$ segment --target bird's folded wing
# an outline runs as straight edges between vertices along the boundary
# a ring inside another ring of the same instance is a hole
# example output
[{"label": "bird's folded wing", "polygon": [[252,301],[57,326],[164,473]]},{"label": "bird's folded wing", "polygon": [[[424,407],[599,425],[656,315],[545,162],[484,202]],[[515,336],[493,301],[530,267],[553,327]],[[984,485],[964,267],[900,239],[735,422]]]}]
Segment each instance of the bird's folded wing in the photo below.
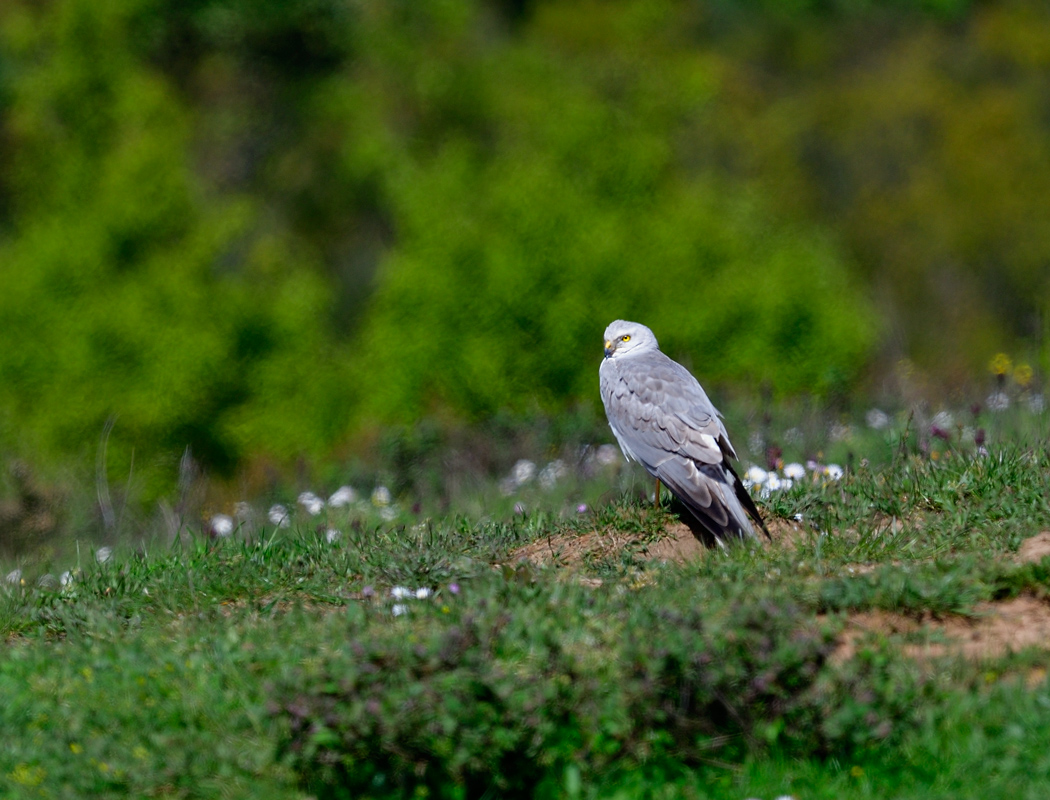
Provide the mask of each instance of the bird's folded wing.
[{"label": "bird's folded wing", "polygon": [[652,470],[674,459],[683,457],[688,460],[711,465],[723,463],[724,454],[734,455],[717,412],[693,377],[684,368],[659,353],[653,353],[660,358],[636,358],[620,367],[613,380],[603,380],[603,391],[611,423],[619,439],[626,442],[636,458]]}]

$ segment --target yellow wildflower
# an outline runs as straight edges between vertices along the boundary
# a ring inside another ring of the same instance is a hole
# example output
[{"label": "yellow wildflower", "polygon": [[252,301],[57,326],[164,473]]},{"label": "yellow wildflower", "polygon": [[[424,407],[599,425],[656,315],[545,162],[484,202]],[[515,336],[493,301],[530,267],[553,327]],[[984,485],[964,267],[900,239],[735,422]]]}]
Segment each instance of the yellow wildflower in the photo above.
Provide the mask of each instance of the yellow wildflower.
[{"label": "yellow wildflower", "polygon": [[1010,357],[1004,353],[999,352],[995,355],[990,362],[989,367],[993,374],[1000,376],[1006,375],[1010,371],[1012,364]]},{"label": "yellow wildflower", "polygon": [[1033,377],[1033,371],[1030,365],[1026,363],[1021,363],[1015,367],[1013,375],[1015,382],[1020,386],[1024,388],[1029,385]]}]

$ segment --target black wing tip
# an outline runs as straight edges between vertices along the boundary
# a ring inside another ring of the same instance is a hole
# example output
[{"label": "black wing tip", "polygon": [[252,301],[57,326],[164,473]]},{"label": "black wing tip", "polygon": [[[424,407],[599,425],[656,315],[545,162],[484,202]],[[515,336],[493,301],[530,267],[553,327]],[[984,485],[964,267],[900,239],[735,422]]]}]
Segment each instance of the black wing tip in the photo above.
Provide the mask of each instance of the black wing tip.
[{"label": "black wing tip", "polygon": [[760,528],[770,542],[774,541],[753,499],[736,472],[727,460],[724,464],[727,471],[733,478],[733,488],[737,498],[748,514]]}]

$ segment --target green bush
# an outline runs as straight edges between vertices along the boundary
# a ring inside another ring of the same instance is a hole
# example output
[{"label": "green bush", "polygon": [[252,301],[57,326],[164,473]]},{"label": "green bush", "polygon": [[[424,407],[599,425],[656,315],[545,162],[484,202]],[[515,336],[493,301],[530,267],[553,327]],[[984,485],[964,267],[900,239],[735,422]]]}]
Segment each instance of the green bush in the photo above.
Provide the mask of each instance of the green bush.
[{"label": "green bush", "polygon": [[885,659],[835,667],[826,660],[834,645],[834,625],[822,625],[801,608],[769,594],[756,600],[715,603],[714,610],[675,612],[649,598],[630,603],[553,596],[527,587],[477,604],[452,624],[415,623],[351,633],[348,640],[310,665],[289,672],[275,688],[273,713],[285,723],[282,750],[308,790],[323,798],[390,796],[476,797],[493,788],[504,795],[530,796],[546,781],[558,782],[569,764],[590,776],[659,760],[696,765],[716,761],[738,762],[752,754],[776,752],[844,756],[904,734],[920,712],[910,701],[928,696],[930,689],[918,676]]},{"label": "green bush", "polygon": [[113,476],[144,475],[153,492],[174,481],[178,456],[187,446],[209,469],[228,474],[245,454],[267,452],[284,456],[322,451],[347,422],[336,401],[349,395],[345,381],[333,391],[340,367],[324,322],[332,294],[314,266],[279,235],[267,230],[256,204],[246,197],[211,198],[187,164],[193,115],[161,75],[147,67],[127,45],[132,4],[66,2],[40,12],[38,21],[27,10],[10,25],[3,43],[22,71],[9,90],[8,129],[18,161],[6,171],[14,199],[10,233],[0,244],[0,403],[8,423],[2,443],[19,446],[38,462],[87,451],[92,457],[109,420],[113,423],[107,452]]}]

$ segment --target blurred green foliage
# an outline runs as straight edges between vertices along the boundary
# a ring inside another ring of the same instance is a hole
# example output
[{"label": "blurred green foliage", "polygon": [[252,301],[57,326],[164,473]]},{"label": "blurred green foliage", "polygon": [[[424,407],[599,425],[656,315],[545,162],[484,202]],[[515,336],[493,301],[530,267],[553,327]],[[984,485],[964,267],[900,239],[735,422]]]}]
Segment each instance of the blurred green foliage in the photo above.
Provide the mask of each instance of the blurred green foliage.
[{"label": "blurred green foliage", "polygon": [[[95,446],[108,420],[115,422],[109,450],[114,470],[127,474],[136,450],[148,474],[153,458],[173,464],[186,446],[215,471],[231,471],[240,456],[261,448],[280,453],[315,452],[337,431],[337,394],[324,395],[340,368],[326,358],[335,346],[323,321],[332,295],[308,254],[296,253],[287,238],[267,229],[265,210],[247,193],[215,193],[194,175],[189,161],[194,115],[164,76],[139,59],[131,47],[133,14],[144,4],[71,2],[7,11],[4,44],[15,65],[6,93],[5,129],[12,158],[4,163],[10,213],[0,253],[0,312],[5,340],[0,348],[0,397],[10,429],[5,437],[47,457]],[[299,412],[304,403],[312,409],[308,420]]]},{"label": "blurred green foliage", "polygon": [[[603,328],[616,317],[648,321],[671,353],[689,358],[708,380],[767,384],[784,393],[846,388],[862,363],[875,334],[870,306],[851,288],[843,258],[817,230],[781,225],[765,214],[755,197],[688,163],[715,81],[713,64],[678,35],[673,4],[621,4],[595,23],[589,7],[551,6],[537,15],[537,33],[492,59],[475,86],[471,105],[486,136],[449,135],[422,158],[412,159],[396,186],[401,242],[384,265],[366,321],[364,375],[369,376],[371,410],[399,416],[437,403],[481,415],[498,408],[592,396]],[[649,65],[651,46],[665,52],[659,71]]]},{"label": "blurred green foliage", "polygon": [[322,457],[373,423],[441,412],[477,420],[503,408],[559,410],[579,401],[594,403],[601,330],[614,317],[637,318],[653,327],[667,352],[692,364],[705,381],[766,388],[776,394],[837,394],[855,389],[876,357],[910,356],[945,376],[984,366],[991,353],[1045,333],[1049,239],[1041,204],[1050,183],[1048,116],[1050,16],[1038,2],[753,2],[454,0],[399,2],[196,0],[10,0],[0,12],[0,444],[41,461],[94,453],[110,419],[110,473],[175,476],[174,463],[187,445],[210,470],[231,473],[249,457]]},{"label": "blurred green foliage", "polygon": [[907,12],[898,4],[870,4],[870,10],[857,16],[799,17],[779,24],[777,37],[743,34],[724,50],[725,80],[712,119],[727,150],[724,162],[735,180],[757,181],[773,208],[789,217],[830,225],[853,256],[855,268],[888,325],[882,353],[888,363],[907,356],[943,384],[974,377],[998,349],[1038,354],[1043,380],[1050,369],[1050,234],[1043,206],[1050,183],[1050,8],[1045,3],[1007,0],[980,4],[957,2],[916,4]]}]

